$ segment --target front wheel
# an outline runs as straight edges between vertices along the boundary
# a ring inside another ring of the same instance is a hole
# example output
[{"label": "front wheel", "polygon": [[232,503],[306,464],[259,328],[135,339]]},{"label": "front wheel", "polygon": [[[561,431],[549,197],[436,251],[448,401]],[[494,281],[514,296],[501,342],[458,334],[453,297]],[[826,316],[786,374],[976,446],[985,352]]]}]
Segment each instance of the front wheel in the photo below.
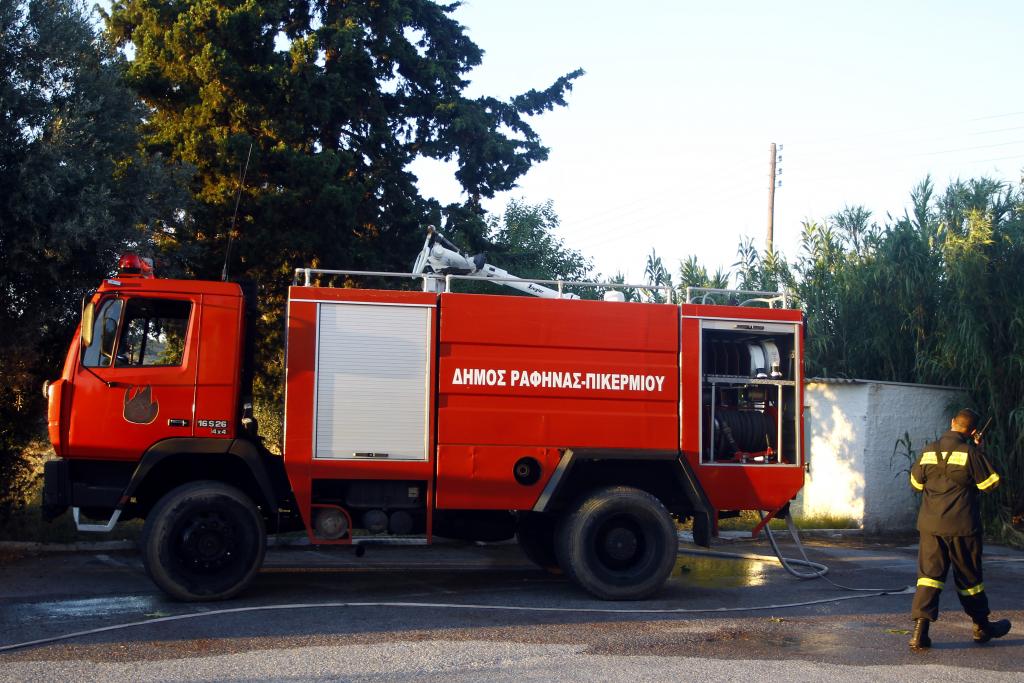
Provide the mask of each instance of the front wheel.
[{"label": "front wheel", "polygon": [[208,601],[228,599],[242,591],[251,581],[262,563],[266,546],[266,536],[262,518],[253,502],[240,490],[219,482],[202,481],[181,486],[169,492],[157,503],[146,518],[142,539],[144,564],[147,572],[156,585],[173,598],[184,601]]},{"label": "front wheel", "polygon": [[572,580],[598,598],[608,600],[635,600],[649,597],[663,586],[675,564],[678,545],[677,532],[670,514],[655,496],[636,488],[621,486],[597,490],[580,501],[561,522],[556,533],[555,548],[559,564]]}]

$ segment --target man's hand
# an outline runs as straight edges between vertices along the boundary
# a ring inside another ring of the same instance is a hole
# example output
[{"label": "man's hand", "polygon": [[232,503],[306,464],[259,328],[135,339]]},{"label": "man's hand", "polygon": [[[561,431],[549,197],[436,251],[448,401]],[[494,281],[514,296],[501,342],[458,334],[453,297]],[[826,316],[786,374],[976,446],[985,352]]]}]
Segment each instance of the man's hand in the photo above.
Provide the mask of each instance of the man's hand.
[{"label": "man's hand", "polygon": [[989,417],[984,426],[980,430],[976,429],[970,434],[970,436],[976,445],[980,445],[982,441],[982,438],[985,432],[992,421],[992,417]]}]

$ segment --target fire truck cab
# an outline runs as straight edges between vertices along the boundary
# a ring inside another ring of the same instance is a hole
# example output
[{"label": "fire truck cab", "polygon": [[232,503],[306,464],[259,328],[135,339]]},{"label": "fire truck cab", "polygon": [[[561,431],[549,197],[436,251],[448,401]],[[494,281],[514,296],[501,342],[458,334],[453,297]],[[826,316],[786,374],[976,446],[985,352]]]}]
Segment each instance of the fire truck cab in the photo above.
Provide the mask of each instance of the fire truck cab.
[{"label": "fire truck cab", "polygon": [[[287,300],[283,455],[265,449],[251,416],[253,292],[233,283],[157,279],[131,259],[84,300],[82,321],[59,379],[47,385],[50,436],[58,458],[46,463],[43,511],[50,519],[70,508],[80,529],[103,532],[124,518],[144,518],[143,560],[156,585],[181,600],[225,599],[244,589],[261,566],[268,533],[302,529],[313,544],[357,546],[376,543],[429,544],[439,537],[488,542],[516,537],[526,555],[542,568],[559,569],[582,588],[602,599],[641,599],[659,590],[676,564],[677,522],[692,520],[695,541],[706,545],[719,516],[742,510],[782,511],[803,484],[803,323],[798,310],[710,302],[719,292],[695,292],[684,304],[573,299],[541,282],[521,280],[471,259],[450,268],[428,268],[425,291],[316,286],[318,277],[338,276],[349,282],[365,272],[300,270]],[[539,298],[452,292],[459,279],[477,274],[516,283]]]}]

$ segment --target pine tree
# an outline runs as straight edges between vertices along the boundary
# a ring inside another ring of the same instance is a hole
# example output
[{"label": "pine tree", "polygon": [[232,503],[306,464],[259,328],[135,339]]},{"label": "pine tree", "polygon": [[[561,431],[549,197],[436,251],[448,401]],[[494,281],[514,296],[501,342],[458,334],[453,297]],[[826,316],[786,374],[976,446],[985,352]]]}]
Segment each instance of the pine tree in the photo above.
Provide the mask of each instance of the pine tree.
[{"label": "pine tree", "polygon": [[[254,277],[278,297],[295,266],[407,270],[427,222],[439,223],[443,208],[421,196],[408,165],[419,156],[457,162],[456,176],[468,196],[465,207],[444,207],[449,215],[463,220],[478,239],[485,231],[478,214],[480,200],[509,189],[535,163],[546,158],[547,152],[525,118],[560,105],[579,71],[560,77],[551,87],[502,101],[492,97],[467,98],[468,72],[481,62],[482,52],[449,15],[455,8],[423,0],[383,0],[312,2],[305,0],[116,0],[107,23],[116,43],[135,51],[129,72],[132,82],[154,111],[146,127],[147,146],[199,169],[191,189],[199,204],[181,243],[199,247],[186,259],[188,270],[200,277],[219,277],[231,237],[235,243],[229,261],[230,272]],[[236,195],[241,191],[239,215],[233,224]],[[240,177],[251,152],[243,188]]]}]

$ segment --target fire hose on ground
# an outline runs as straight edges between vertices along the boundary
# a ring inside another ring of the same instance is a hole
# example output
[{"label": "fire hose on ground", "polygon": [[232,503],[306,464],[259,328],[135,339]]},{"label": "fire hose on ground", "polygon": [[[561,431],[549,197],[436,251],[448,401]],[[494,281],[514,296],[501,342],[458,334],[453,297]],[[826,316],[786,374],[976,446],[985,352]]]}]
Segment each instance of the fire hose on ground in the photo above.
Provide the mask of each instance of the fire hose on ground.
[{"label": "fire hose on ground", "polygon": [[[911,585],[884,588],[880,587],[864,588],[847,586],[836,582],[826,576],[830,570],[828,566],[810,560],[800,539],[798,530],[790,515],[785,515],[788,530],[802,559],[784,557],[770,525],[764,525],[764,531],[775,556],[774,558],[746,553],[735,553],[707,550],[686,549],[679,552],[698,556],[742,560],[765,561],[777,560],[782,568],[788,573],[799,580],[808,580],[821,579],[841,590],[866,594],[826,600],[824,602],[861,597],[873,597],[914,593],[915,587]],[[808,572],[798,571],[797,567],[807,567],[812,570]],[[750,608],[732,608],[737,611]],[[759,511],[762,521],[765,515]]]},{"label": "fire hose on ground", "polygon": [[[364,608],[431,609],[508,612],[577,613],[612,615],[720,614],[734,612],[771,611],[892,595],[913,593],[913,585],[890,588],[854,588],[837,583],[826,577],[829,569],[826,565],[810,560],[800,540],[798,531],[791,517],[786,515],[787,526],[802,559],[784,557],[769,526],[764,528],[771,547],[783,569],[796,578],[803,580],[822,579],[838,588],[856,594],[803,601],[756,606],[705,608],[636,608],[552,607],[424,602],[384,601],[338,601],[251,606],[221,609],[167,616],[78,631],[7,645],[0,646],[0,653],[103,633],[159,624],[233,614],[311,609]],[[757,555],[706,550],[687,550],[680,552],[701,556],[763,561],[769,558]],[[799,571],[795,567],[809,567],[811,572]]]}]

